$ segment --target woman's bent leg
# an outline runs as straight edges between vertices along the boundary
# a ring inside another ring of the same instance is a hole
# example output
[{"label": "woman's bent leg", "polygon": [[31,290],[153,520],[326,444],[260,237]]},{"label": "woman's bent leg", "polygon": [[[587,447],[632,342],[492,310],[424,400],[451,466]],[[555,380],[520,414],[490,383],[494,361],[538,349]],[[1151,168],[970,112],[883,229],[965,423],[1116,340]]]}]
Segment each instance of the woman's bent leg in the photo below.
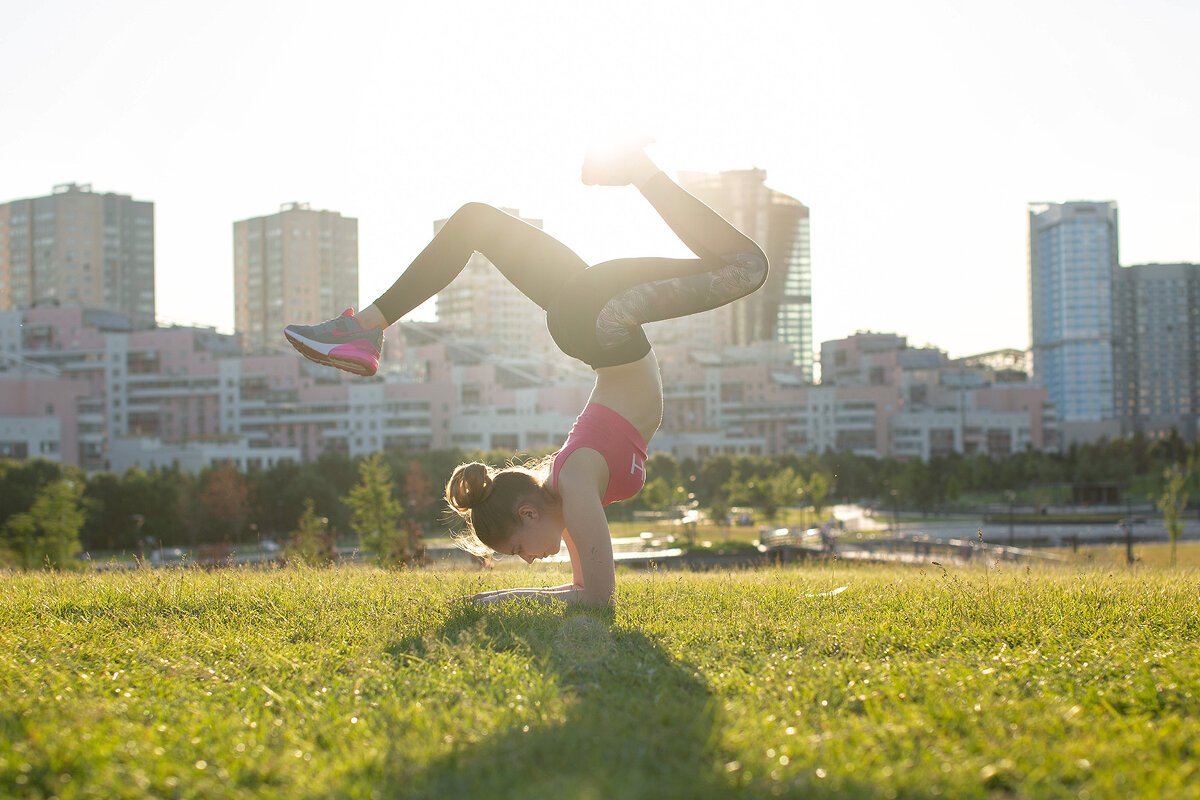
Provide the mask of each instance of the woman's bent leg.
[{"label": "woman's bent leg", "polygon": [[720,307],[756,291],[767,280],[768,262],[760,247],[710,208],[659,171],[638,187],[680,239],[700,257],[696,259],[640,258],[606,262],[588,269],[577,283],[571,285],[549,310],[548,323],[552,334],[563,351],[596,367],[616,366],[642,358],[651,348],[640,327],[644,323],[690,315]]},{"label": "woman's bent leg", "polygon": [[729,256],[739,253],[756,254],[765,260],[758,245],[717,213],[662,172],[659,172],[638,186],[639,190],[683,243],[702,259],[714,256]]},{"label": "woman's bent leg", "polygon": [[766,280],[768,263],[759,253],[735,253],[729,256],[700,259],[639,258],[610,261],[589,268],[549,309],[547,319],[550,331],[559,347],[569,355],[584,361],[594,368],[620,365],[641,359],[651,348],[641,328],[642,324],[704,312],[728,304],[757,290]]}]

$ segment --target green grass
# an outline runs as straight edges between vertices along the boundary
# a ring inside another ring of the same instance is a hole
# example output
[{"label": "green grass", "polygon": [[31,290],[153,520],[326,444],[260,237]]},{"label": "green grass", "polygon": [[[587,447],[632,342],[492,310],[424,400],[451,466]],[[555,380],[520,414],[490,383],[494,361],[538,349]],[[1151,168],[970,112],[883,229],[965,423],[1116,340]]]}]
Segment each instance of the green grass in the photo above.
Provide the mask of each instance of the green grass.
[{"label": "green grass", "polygon": [[[1076,552],[1068,548],[1056,548],[1045,551],[1064,557],[1073,562],[1101,568],[1127,567],[1127,551],[1124,544],[1108,544],[1092,546],[1081,546]],[[1133,546],[1134,558],[1141,567],[1166,567],[1170,565],[1170,544],[1162,542],[1146,543],[1138,543]],[[1200,567],[1200,542],[1192,541],[1183,541],[1176,544],[1176,566],[1183,568],[1191,568]]]},{"label": "green grass", "polygon": [[[531,604],[477,610],[451,599],[479,589],[563,580],[554,568],[499,567],[493,572],[382,572],[360,566],[320,570],[170,570],[115,573],[0,575],[0,795],[22,797],[545,797],[1066,798],[1200,798],[1200,572],[1151,568],[954,571],[834,566],[732,573],[621,573],[615,614]],[[850,588],[834,597],[817,594],[842,585]]]}]

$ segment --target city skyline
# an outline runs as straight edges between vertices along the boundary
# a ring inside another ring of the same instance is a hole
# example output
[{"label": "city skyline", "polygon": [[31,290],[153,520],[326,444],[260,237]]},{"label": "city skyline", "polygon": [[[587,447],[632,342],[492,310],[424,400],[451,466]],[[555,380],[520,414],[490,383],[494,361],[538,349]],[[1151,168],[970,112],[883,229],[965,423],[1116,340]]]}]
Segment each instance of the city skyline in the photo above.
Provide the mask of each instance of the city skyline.
[{"label": "city skyline", "polygon": [[360,219],[360,306],[373,300],[429,238],[429,224],[470,199],[524,210],[590,262],[627,255],[678,255],[679,244],[630,189],[588,189],[577,181],[587,141],[605,130],[646,132],[659,138],[651,152],[669,172],[763,168],[770,185],[812,208],[813,336],[815,344],[864,329],[904,331],[915,345],[934,343],[957,355],[1028,344],[1026,207],[1037,201],[1114,200],[1121,208],[1121,264],[1200,262],[1200,154],[1193,141],[1200,108],[1193,84],[1200,60],[1189,38],[1200,25],[1200,8],[1184,3],[1020,3],[995,9],[925,1],[909,6],[757,2],[736,10],[701,1],[686,10],[617,3],[597,17],[541,2],[501,8],[466,1],[419,8],[297,3],[282,17],[265,6],[214,3],[203,18],[137,0],[102,7],[69,2],[10,9],[0,36],[0,105],[12,121],[0,141],[0,200],[45,196],[58,184],[74,182],[156,203],[158,318],[234,330],[232,224],[298,201]]},{"label": "city skyline", "polygon": [[[179,326],[139,330],[121,313],[71,306],[0,311],[0,352],[5,380],[0,381],[0,457],[41,458],[120,473],[133,466],[149,469],[171,464],[192,471],[231,460],[244,470],[285,461],[311,461],[330,449],[357,458],[386,448],[414,451],[451,448],[530,452],[554,447],[565,437],[594,384],[584,372],[565,373],[552,364],[496,352],[483,359],[477,342],[440,334],[441,323],[405,323],[395,331],[393,362],[379,380],[363,381],[286,353],[249,353],[235,335]],[[908,347],[905,336],[858,333],[844,340],[822,343],[822,363],[829,361],[836,385],[810,385],[786,346],[763,342],[696,354],[686,345],[666,345],[659,354],[664,377],[663,423],[651,452],[669,452],[677,458],[838,451],[867,455],[933,456],[954,452],[1006,455],[1028,447],[1056,447],[1057,421],[1046,388],[1029,384],[1002,365],[952,363],[943,351]]]}]

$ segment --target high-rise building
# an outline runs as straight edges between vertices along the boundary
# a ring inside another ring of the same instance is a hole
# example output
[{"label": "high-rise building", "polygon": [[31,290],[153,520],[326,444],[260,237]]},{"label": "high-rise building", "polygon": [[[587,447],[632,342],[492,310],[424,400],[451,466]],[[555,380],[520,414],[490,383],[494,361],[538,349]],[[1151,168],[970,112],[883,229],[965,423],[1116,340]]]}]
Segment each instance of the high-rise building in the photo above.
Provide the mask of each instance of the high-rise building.
[{"label": "high-rise building", "polygon": [[[510,355],[526,354],[541,358],[556,357],[558,352],[546,328],[544,311],[505,278],[483,254],[473,253],[461,274],[435,296],[437,321],[449,324],[457,336],[478,340],[494,352]],[[543,227],[543,220],[521,217],[517,209],[500,209],[539,229]],[[444,219],[434,222],[435,236],[448,221]]]},{"label": "high-rise building", "polygon": [[[1118,215],[1116,202],[1032,203],[1029,208],[1029,290],[1030,332],[1034,378],[1047,388],[1069,438],[1069,425],[1087,426],[1114,420],[1112,285],[1118,262]],[[1096,428],[1091,435],[1110,433]]]},{"label": "high-rise building", "polygon": [[665,342],[717,347],[746,345],[766,341],[782,341],[792,349],[794,363],[810,383],[813,376],[813,351],[809,209],[798,200],[765,186],[766,172],[760,169],[724,171],[717,174],[684,172],[679,175],[680,184],[728,220],[741,232],[759,244],[770,262],[771,270],[766,283],[758,292],[721,308],[682,320],[659,323],[651,329]]},{"label": "high-rise building", "polygon": [[1113,287],[1114,330],[1113,335],[1115,401],[1116,413],[1125,432],[1142,432],[1152,436],[1163,435],[1174,427],[1187,441],[1197,437],[1200,414],[1200,264],[1137,264],[1117,270]]},{"label": "high-rise building", "polygon": [[153,327],[155,319],[154,203],[136,200],[126,195],[93,192],[90,184],[68,184],[55,186],[52,195],[0,204],[0,309],[26,308],[41,304],[83,305],[128,313],[137,328]]},{"label": "high-rise building", "polygon": [[256,351],[283,345],[282,331],[285,325],[294,322],[313,323],[329,319],[358,304],[358,221],[334,211],[313,211],[307,203],[286,203],[276,214],[234,222],[235,328],[250,349]]}]

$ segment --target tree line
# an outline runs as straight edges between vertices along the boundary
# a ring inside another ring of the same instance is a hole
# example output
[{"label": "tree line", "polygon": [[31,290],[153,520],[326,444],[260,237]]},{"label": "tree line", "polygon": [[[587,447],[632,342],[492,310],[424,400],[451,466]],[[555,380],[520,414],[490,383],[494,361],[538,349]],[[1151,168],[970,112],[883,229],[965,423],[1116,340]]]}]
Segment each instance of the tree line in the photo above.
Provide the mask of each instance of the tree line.
[{"label": "tree line", "polygon": [[[143,552],[151,548],[256,545],[263,540],[304,544],[304,558],[321,558],[337,541],[352,541],[399,562],[410,556],[421,536],[457,525],[440,497],[455,466],[471,459],[504,465],[513,454],[443,450],[417,453],[389,452],[358,460],[330,450],[308,463],[285,462],[243,473],[228,465],[216,465],[194,474],[168,468],[90,473],[48,461],[0,461],[0,562],[28,566],[66,562],[78,548],[88,552]],[[608,507],[611,519],[630,518],[634,512],[683,505],[704,508],[718,519],[739,506],[755,507],[770,519],[779,508],[854,502],[932,514],[960,503],[1003,502],[1034,506],[1064,502],[1065,485],[1082,482],[1118,483],[1132,503],[1159,503],[1164,491],[1175,491],[1173,507],[1186,514],[1188,492],[1200,497],[1200,477],[1186,466],[1200,462],[1200,441],[1186,442],[1176,435],[1154,441],[1135,435],[1050,453],[1028,450],[1002,458],[955,454],[924,460],[869,457],[834,451],[764,457],[718,455],[700,460],[655,453],[647,462],[648,484],[635,499]]]},{"label": "tree line", "polygon": [[[1157,503],[1166,483],[1165,470],[1200,461],[1200,439],[1187,443],[1176,434],[1154,441],[1137,434],[1094,444],[1074,445],[1060,453],[1026,450],[1001,458],[953,453],[925,460],[870,457],[832,451],[764,457],[718,455],[698,461],[655,454],[647,462],[648,485],[641,495],[622,505],[628,510],[654,506],[668,489],[677,501],[689,497],[703,507],[747,505],[762,509],[778,506],[811,505],[823,482],[811,483],[819,475],[828,484],[826,502],[859,503],[932,514],[962,504],[1014,503],[1032,507],[1070,502],[1070,484],[1105,483],[1118,485],[1125,500],[1134,504]],[[1189,485],[1200,489],[1200,477],[1192,471]]]}]

